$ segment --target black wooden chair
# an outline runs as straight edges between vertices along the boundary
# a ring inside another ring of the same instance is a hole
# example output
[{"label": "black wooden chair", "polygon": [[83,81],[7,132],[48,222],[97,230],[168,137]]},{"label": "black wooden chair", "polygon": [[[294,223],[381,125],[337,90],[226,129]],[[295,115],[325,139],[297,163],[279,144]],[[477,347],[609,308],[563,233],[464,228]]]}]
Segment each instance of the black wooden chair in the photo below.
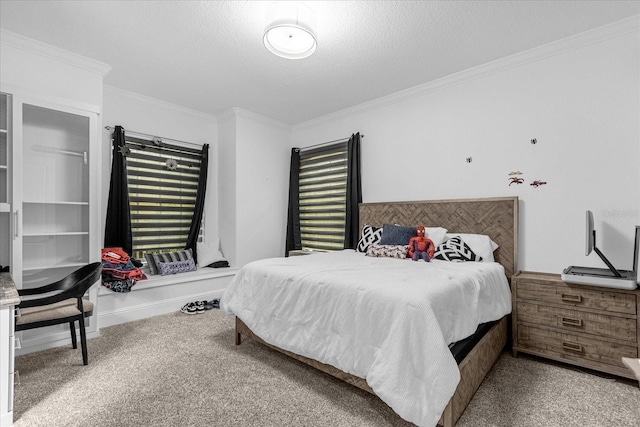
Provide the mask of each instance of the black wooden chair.
[{"label": "black wooden chair", "polygon": [[[101,278],[102,262],[95,262],[79,269],[58,281],[38,288],[17,290],[22,300],[18,306],[20,315],[16,318],[15,330],[20,331],[59,324],[68,323],[70,327],[72,345],[75,350],[77,345],[75,322],[79,321],[83,362],[87,366],[88,360],[84,318],[92,315],[94,306],[91,301],[83,299],[85,292]],[[29,296],[40,295],[45,293],[49,295],[35,298],[23,298]]]}]

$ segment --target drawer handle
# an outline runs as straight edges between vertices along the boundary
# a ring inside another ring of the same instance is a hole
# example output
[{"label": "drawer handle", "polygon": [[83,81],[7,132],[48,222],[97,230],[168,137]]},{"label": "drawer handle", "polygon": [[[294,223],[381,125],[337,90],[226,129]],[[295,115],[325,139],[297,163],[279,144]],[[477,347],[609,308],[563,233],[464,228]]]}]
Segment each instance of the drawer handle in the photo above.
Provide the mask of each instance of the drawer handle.
[{"label": "drawer handle", "polygon": [[564,350],[576,352],[583,352],[583,348],[582,345],[573,343],[566,342],[562,342],[562,347]]},{"label": "drawer handle", "polygon": [[582,302],[582,296],[580,295],[575,295],[563,294],[562,293],[561,298],[563,302],[580,303]]},{"label": "drawer handle", "polygon": [[565,326],[578,327],[582,327],[583,323],[582,319],[576,319],[564,317],[561,320],[562,325]]}]

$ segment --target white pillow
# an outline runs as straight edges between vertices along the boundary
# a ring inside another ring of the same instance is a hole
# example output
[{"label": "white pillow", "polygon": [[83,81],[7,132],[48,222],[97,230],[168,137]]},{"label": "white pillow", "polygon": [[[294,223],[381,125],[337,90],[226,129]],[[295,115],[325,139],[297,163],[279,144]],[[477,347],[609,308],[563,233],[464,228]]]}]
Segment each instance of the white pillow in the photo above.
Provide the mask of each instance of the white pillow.
[{"label": "white pillow", "polygon": [[425,227],[425,236],[433,242],[435,247],[436,247],[445,240],[446,232],[447,234],[447,229],[440,227]]},{"label": "white pillow", "polygon": [[220,239],[216,239],[215,246],[210,246],[205,243],[197,243],[196,250],[197,248],[197,253],[198,267],[205,267],[215,262],[220,261],[226,260],[222,254],[219,249]]},{"label": "white pillow", "polygon": [[495,262],[493,253],[499,246],[486,235],[476,234],[447,233],[445,237],[445,241],[454,236],[460,236],[463,241],[470,247],[473,252],[482,257],[482,262]]}]

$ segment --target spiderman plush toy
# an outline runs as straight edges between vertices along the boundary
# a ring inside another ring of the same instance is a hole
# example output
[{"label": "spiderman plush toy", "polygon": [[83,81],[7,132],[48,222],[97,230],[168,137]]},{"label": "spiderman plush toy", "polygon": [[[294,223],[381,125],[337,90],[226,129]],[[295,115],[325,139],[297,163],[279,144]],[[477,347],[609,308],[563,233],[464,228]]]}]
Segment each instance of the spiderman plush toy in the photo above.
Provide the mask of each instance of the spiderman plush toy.
[{"label": "spiderman plush toy", "polygon": [[409,241],[409,247],[408,254],[411,259],[415,261],[423,259],[427,262],[434,256],[435,246],[432,240],[426,237],[425,236],[425,229],[423,226],[419,226],[416,228],[417,236],[412,237]]}]

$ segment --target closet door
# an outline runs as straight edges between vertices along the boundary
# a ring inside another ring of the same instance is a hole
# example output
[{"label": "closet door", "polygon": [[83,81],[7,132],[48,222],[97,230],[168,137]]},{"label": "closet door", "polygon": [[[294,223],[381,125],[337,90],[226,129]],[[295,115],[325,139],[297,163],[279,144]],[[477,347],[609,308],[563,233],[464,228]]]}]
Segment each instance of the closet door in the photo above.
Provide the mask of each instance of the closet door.
[{"label": "closet door", "polygon": [[[97,203],[92,194],[98,184],[97,155],[95,161],[91,155],[97,152],[97,114],[63,105],[42,103],[16,98],[14,104],[14,127],[19,130],[14,133],[16,143],[14,149],[14,164],[21,164],[20,168],[14,168],[14,214],[16,218],[16,229],[14,233],[14,278],[18,287],[24,289],[42,286],[62,278],[80,267],[100,259],[98,238],[100,234],[95,215]],[[37,345],[68,338],[68,327],[50,327],[46,333],[35,330],[23,332],[23,346]],[[88,319],[89,331],[96,331],[97,306],[93,316]],[[96,304],[97,290],[95,285],[88,296]]]}]

